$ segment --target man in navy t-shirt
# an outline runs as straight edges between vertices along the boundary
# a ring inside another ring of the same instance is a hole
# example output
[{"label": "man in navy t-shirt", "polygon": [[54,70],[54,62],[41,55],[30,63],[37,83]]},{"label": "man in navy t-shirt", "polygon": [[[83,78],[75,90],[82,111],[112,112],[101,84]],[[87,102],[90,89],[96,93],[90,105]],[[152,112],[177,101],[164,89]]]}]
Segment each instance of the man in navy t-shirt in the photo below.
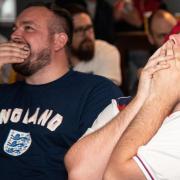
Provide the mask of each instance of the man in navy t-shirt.
[{"label": "man in navy t-shirt", "polygon": [[11,85],[0,85],[0,92],[0,163],[1,175],[0,179],[5,180],[33,180],[60,180],[67,179],[67,173],[64,166],[64,156],[73,143],[79,139],[84,133],[91,126],[98,115],[110,102],[112,98],[122,96],[121,91],[110,81],[102,77],[75,72],[69,69],[69,53],[72,36],[72,21],[68,13],[64,10],[50,5],[38,4],[33,4],[25,9],[18,17],[13,28],[13,32],[11,36],[11,41],[0,45],[0,67],[5,64],[10,63],[16,71],[25,77],[25,80]]}]

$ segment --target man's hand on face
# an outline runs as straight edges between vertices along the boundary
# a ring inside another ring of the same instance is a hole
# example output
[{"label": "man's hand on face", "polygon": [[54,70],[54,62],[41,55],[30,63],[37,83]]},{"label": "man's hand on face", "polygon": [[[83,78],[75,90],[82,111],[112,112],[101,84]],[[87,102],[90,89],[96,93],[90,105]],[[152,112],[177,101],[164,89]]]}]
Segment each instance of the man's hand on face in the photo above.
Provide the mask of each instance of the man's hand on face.
[{"label": "man's hand on face", "polygon": [[[152,81],[153,75],[157,72],[165,69],[170,68],[170,64],[168,62],[172,60],[174,57],[174,53],[172,47],[174,43],[173,42],[169,42],[168,45],[165,45],[158,49],[151,57],[143,69],[142,69],[139,81],[138,89],[137,93],[137,97],[138,97],[144,102],[149,95]],[[166,55],[167,54],[169,55]]]},{"label": "man's hand on face", "polygon": [[[162,71],[160,71],[156,72],[153,76],[151,89],[151,93],[154,93],[159,95],[159,97],[163,97],[170,101],[175,102],[175,103],[179,101],[180,97],[180,82],[179,84],[180,78],[180,52],[179,54],[180,48],[180,44],[177,42],[180,42],[177,38],[177,37],[180,38],[179,36],[175,36],[174,39],[170,39],[164,46],[163,44],[162,50],[164,55],[162,55],[162,56],[165,61],[165,58],[167,62],[170,66],[169,68]],[[169,60],[166,59],[170,58],[169,59]]]},{"label": "man's hand on face", "polygon": [[0,68],[5,64],[20,63],[24,62],[24,61],[30,54],[30,50],[28,46],[24,44],[17,43],[11,42],[6,42],[8,43],[4,43],[0,44]]}]

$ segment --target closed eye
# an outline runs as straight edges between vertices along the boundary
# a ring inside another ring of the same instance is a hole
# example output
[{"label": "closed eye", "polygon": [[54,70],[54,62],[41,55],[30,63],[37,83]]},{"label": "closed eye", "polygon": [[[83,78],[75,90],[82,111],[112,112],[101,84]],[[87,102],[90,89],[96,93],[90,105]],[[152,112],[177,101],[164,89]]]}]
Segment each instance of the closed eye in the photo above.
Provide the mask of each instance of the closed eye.
[{"label": "closed eye", "polygon": [[32,26],[28,25],[25,25],[24,28],[25,31],[29,32],[33,32],[35,30]]}]

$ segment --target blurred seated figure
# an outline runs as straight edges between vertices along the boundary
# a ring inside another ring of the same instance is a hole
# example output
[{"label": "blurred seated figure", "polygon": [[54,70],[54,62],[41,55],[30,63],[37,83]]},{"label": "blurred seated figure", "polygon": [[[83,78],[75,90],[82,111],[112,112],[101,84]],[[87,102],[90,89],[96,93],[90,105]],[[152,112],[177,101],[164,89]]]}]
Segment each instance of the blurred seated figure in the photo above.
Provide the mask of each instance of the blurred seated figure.
[{"label": "blurred seated figure", "polygon": [[[147,36],[149,41],[152,45],[151,54],[164,44],[165,40],[165,39],[170,33],[177,24],[177,20],[175,16],[168,11],[166,10],[160,9],[151,14],[152,15],[148,18],[147,25]],[[142,67],[141,66],[138,70],[138,78],[141,71]],[[173,32],[172,34],[174,34]]]},{"label": "blurred seated figure", "polygon": [[72,54],[71,61],[72,65],[74,68],[74,70],[87,73],[90,73],[103,76],[111,80],[117,85],[121,85],[122,79],[121,75],[120,60],[120,54],[118,49],[113,45],[112,45],[105,41],[95,39],[95,37],[93,28],[93,24],[89,14],[88,13],[82,6],[74,4],[70,4],[67,8],[70,12],[72,14],[74,26],[74,31],[72,45]]},{"label": "blurred seated figure", "polygon": [[[6,64],[1,68],[0,73],[0,83],[12,83],[16,81],[16,74],[12,68],[10,64]],[[0,43],[6,42],[7,40],[7,38],[0,34]]]},{"label": "blurred seated figure", "polygon": [[115,30],[119,32],[120,31],[127,31],[140,30],[142,26],[142,22],[138,13],[138,11],[134,6],[133,2],[130,0],[117,0],[114,5],[114,18],[116,23],[115,24]]},{"label": "blurred seated figure", "polygon": [[144,28],[144,19],[146,15],[159,9],[165,9],[166,7],[164,3],[160,0],[116,0],[115,4],[114,5],[114,17],[116,22],[115,25],[115,29],[117,32],[122,31],[130,31],[143,30]]},{"label": "blurred seated figure", "polygon": [[[160,9],[151,14],[152,15],[148,18],[147,23],[147,36],[150,43],[152,44],[152,48],[150,54],[154,53],[154,51],[155,51],[164,44],[165,40],[165,39],[172,30],[175,25],[176,27],[177,21],[177,20],[175,16],[168,11],[166,10]],[[142,67],[140,67],[139,70],[138,75],[140,72]]]},{"label": "blurred seated figure", "polygon": [[97,39],[101,39],[109,42],[112,43],[114,42],[114,24],[113,11],[113,7],[109,3],[104,0],[57,0],[57,4],[64,5],[70,4],[73,3],[79,4],[83,6],[87,9],[90,14],[93,21],[94,27],[95,35]]},{"label": "blurred seated figure", "polygon": [[142,69],[147,62],[148,56],[149,54],[149,56],[158,48],[163,45],[165,36],[166,36],[170,33],[172,29],[177,23],[175,16],[168,11],[167,10],[159,9],[156,11],[154,11],[148,19],[147,22],[147,36],[149,41],[152,45],[152,49],[149,50],[149,53],[147,53],[147,57],[142,59],[143,58],[138,58],[132,57],[131,59],[133,60],[129,60],[129,76],[128,74],[129,80],[128,79],[129,84],[129,90],[131,95],[135,94],[139,77]]},{"label": "blurred seated figure", "polygon": [[148,34],[147,32],[149,42],[153,45],[155,49],[156,49],[163,45],[164,41],[164,38],[170,33],[173,28],[177,23],[177,20],[174,15],[169,12],[165,10],[160,9],[156,11],[148,18]]}]

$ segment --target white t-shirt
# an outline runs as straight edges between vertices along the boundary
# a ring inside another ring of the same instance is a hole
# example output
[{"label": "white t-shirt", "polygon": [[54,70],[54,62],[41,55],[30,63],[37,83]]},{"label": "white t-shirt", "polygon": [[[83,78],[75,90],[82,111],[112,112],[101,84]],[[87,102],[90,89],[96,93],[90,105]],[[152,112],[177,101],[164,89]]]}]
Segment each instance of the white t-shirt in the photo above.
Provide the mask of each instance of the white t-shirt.
[{"label": "white t-shirt", "polygon": [[[180,169],[179,171],[180,163],[180,111],[178,111],[173,113],[165,119],[162,125],[158,131],[153,137],[146,145],[139,147],[137,155],[133,158],[148,180],[180,180]],[[98,117],[94,122],[91,128],[89,128],[83,136],[83,137],[96,131],[102,127],[110,121],[117,115],[119,111],[125,107],[131,99],[130,97],[122,97],[117,99],[113,99],[110,105],[109,105],[100,113]]]},{"label": "white t-shirt", "polygon": [[139,147],[138,151],[137,156],[134,157],[135,162],[136,162],[148,180],[180,180],[180,111],[177,111],[166,118],[161,127],[156,134],[146,145]]},{"label": "white t-shirt", "polygon": [[127,97],[122,97],[115,99],[112,100],[111,104],[110,104],[98,115],[97,119],[96,119],[91,127],[87,129],[87,130],[83,136],[81,137],[87,136],[87,135],[92,133],[96,131],[107,124],[109,122],[126,106],[131,100],[131,97],[129,96]]},{"label": "white t-shirt", "polygon": [[119,51],[115,46],[110,44],[105,41],[101,40],[96,40],[95,43],[95,54],[92,60],[88,62],[79,62],[74,68],[74,70],[81,72],[90,73],[98,75],[103,76],[113,81],[115,84],[120,85],[121,85],[122,81],[121,69],[120,60],[120,55]]}]

